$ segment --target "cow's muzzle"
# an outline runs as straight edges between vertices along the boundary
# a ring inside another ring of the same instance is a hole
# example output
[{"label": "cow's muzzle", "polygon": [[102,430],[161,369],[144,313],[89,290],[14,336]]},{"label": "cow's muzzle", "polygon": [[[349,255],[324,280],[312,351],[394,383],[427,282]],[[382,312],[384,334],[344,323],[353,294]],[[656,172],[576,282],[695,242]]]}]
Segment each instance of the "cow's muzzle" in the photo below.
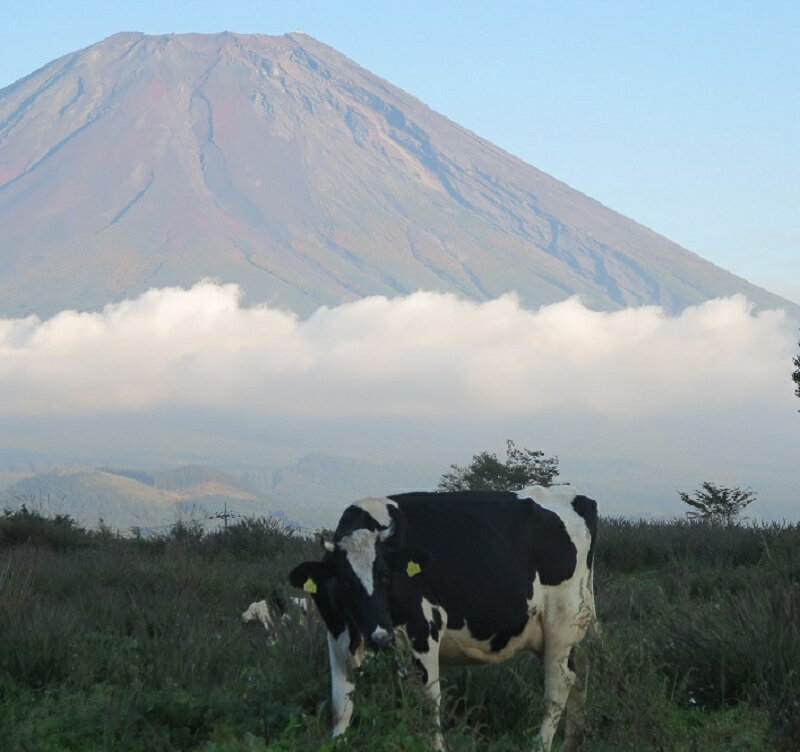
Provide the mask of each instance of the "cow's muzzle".
[{"label": "cow's muzzle", "polygon": [[376,648],[384,648],[391,644],[394,640],[394,635],[392,630],[388,630],[383,627],[377,626],[370,636],[370,643]]}]

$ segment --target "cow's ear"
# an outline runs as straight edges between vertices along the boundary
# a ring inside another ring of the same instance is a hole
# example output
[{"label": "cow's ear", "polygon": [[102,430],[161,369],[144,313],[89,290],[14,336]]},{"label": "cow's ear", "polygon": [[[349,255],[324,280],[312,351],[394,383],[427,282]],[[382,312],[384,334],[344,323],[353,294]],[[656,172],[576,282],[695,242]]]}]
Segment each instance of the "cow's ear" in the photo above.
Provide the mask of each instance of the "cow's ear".
[{"label": "cow's ear", "polygon": [[301,564],[294,568],[289,574],[288,579],[290,584],[294,587],[301,589],[305,592],[314,595],[323,585],[328,579],[335,575],[335,571],[331,563],[326,561],[321,562],[313,561],[309,561]]},{"label": "cow's ear", "polygon": [[409,577],[413,577],[425,571],[430,567],[432,560],[431,555],[425,550],[417,547],[409,546],[393,552],[387,555],[387,562],[390,568],[397,572],[404,573]]}]

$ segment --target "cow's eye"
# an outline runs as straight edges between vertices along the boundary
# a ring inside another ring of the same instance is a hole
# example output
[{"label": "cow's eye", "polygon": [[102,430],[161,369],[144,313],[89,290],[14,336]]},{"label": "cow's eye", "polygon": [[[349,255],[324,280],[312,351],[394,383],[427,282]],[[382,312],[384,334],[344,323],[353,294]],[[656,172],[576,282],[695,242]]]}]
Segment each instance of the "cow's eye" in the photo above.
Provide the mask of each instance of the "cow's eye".
[{"label": "cow's eye", "polygon": [[389,585],[391,578],[389,571],[388,570],[381,573],[379,577],[380,582],[384,585]]}]

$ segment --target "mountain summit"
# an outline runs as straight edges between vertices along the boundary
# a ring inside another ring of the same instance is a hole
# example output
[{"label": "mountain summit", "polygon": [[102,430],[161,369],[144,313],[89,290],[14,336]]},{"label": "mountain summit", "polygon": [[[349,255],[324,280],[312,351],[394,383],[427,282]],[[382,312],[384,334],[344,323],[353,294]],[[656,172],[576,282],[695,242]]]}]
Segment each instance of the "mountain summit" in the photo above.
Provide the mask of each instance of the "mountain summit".
[{"label": "mountain summit", "polygon": [[393,295],[424,289],[450,291],[479,301],[515,290],[527,306],[555,302],[577,292],[592,307],[607,309],[654,303],[673,311],[716,296],[742,293],[760,306],[796,307],[717,267],[530,166],[452,122],[304,33],[274,36],[225,34],[148,36],[125,32],[52,62],[0,92],[0,315],[50,314],[67,307],[92,308],[157,287],[192,284],[204,276],[241,284],[248,303],[265,302],[303,312],[372,294]]}]

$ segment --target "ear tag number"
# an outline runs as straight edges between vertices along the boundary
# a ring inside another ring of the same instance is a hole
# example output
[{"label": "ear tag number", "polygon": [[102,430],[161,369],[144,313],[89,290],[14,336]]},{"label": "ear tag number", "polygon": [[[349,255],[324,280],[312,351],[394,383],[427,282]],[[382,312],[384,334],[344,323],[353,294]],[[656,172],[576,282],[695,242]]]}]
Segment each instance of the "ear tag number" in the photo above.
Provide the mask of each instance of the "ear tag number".
[{"label": "ear tag number", "polygon": [[317,585],[315,581],[310,577],[305,581],[303,587],[303,591],[304,591],[310,594],[314,594],[317,593]]},{"label": "ear tag number", "polygon": [[420,565],[416,562],[409,559],[406,570],[408,577],[412,577],[421,573],[422,569]]}]

